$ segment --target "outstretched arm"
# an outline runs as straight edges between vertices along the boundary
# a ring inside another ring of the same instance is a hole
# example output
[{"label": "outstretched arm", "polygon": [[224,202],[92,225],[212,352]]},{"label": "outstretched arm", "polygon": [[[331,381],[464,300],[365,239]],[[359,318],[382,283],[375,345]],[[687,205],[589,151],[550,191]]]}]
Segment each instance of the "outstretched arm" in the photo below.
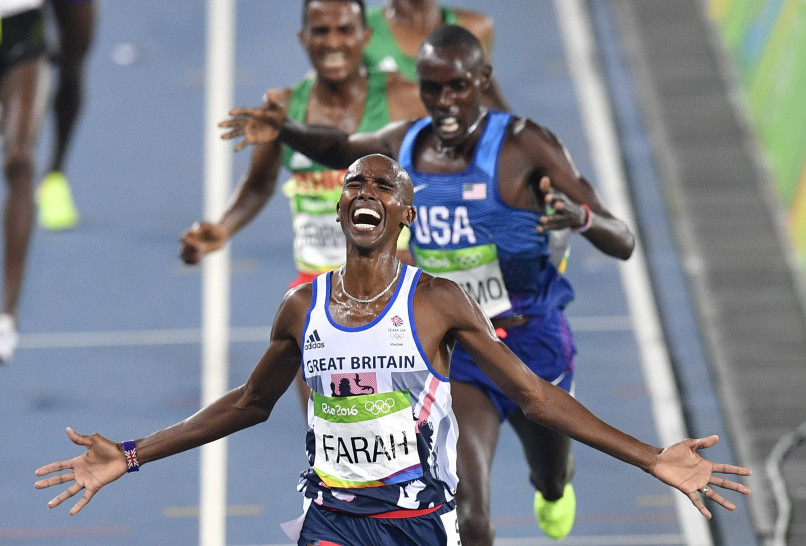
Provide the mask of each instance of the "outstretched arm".
[{"label": "outstretched arm", "polygon": [[[299,343],[306,311],[310,303],[310,285],[289,292],[281,305],[276,316],[269,347],[250,375],[245,384],[231,391],[187,419],[135,441],[137,457],[141,465],[203,445],[266,420],[277,401],[292,382],[299,368],[301,354]],[[128,468],[122,447],[98,434],[80,435],[68,428],[67,433],[73,442],[86,448],[86,452],[74,458],[51,463],[36,470],[36,476],[46,476],[55,472],[68,471],[38,481],[34,484],[39,489],[70,482],[70,486],[47,504],[51,509],[83,490],[84,494],[70,511],[71,516],[77,514],[102,487],[122,476]]]},{"label": "outstretched arm", "polygon": [[239,151],[251,144],[265,144],[278,141],[302,153],[313,160],[333,168],[345,168],[359,158],[369,154],[378,153],[395,158],[404,134],[412,121],[394,122],[375,132],[348,134],[335,127],[304,124],[286,117],[286,106],[278,98],[276,93],[269,91],[263,106],[259,108],[236,108],[229,111],[231,119],[220,122],[219,127],[230,130],[220,136],[226,140],[238,138],[244,139],[235,146],[235,151]]},{"label": "outstretched arm", "polygon": [[[417,324],[418,332],[425,332],[425,337],[448,331],[450,336],[459,341],[486,375],[520,406],[527,418],[571,437],[594,448],[642,469],[687,495],[694,505],[707,517],[711,515],[697,495],[697,491],[704,491],[706,496],[731,511],[736,507],[709,487],[716,486],[748,494],[749,490],[745,485],[714,475],[720,473],[747,476],[751,470],[738,466],[712,463],[701,457],[696,451],[714,445],[719,439],[715,436],[699,439],[688,439],[664,449],[651,446],[605,423],[565,391],[539,378],[497,337],[489,321],[475,302],[456,284],[444,279],[435,279],[428,282],[420,282],[417,288],[423,287],[419,304],[428,324]],[[436,355],[432,360],[440,361]]]},{"label": "outstretched arm", "polygon": [[[198,264],[204,256],[219,249],[258,214],[275,193],[278,175],[282,164],[280,143],[275,141],[254,146],[247,173],[242,177],[231,197],[229,205],[217,222],[197,221],[181,235],[179,256],[186,264]],[[284,89],[278,93],[281,99],[290,97],[291,89]]]}]

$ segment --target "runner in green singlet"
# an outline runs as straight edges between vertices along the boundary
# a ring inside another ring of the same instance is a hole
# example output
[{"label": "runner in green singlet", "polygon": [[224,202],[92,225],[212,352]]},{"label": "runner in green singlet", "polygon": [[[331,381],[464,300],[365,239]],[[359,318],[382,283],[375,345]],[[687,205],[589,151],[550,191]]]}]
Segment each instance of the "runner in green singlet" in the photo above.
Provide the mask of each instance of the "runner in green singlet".
[{"label": "runner in green singlet", "polygon": [[[424,39],[439,26],[449,24],[458,24],[473,33],[481,42],[488,60],[491,55],[493,40],[493,22],[491,18],[477,12],[440,5],[436,0],[388,0],[381,5],[367,9],[367,24],[373,31],[372,37],[364,52],[365,63],[371,68],[386,72],[399,72],[412,82],[417,82],[415,66],[417,53]],[[497,83],[493,80],[492,86],[484,93],[484,104],[490,108],[507,111],[509,107]]]}]

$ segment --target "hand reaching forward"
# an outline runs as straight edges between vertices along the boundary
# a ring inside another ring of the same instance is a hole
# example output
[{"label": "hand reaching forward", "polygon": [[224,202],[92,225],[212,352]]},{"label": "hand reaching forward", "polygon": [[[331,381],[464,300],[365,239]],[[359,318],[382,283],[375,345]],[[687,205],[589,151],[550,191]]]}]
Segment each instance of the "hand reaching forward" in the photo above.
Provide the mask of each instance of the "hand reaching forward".
[{"label": "hand reaching forward", "polygon": [[196,222],[187,230],[183,234],[181,240],[180,253],[180,257],[186,264],[196,264],[200,262],[204,256],[221,248],[226,243],[227,237],[222,228],[217,225],[206,222]]},{"label": "hand reaching forward", "polygon": [[217,125],[221,128],[232,129],[220,136],[225,140],[243,137],[242,141],[235,146],[234,151],[240,151],[251,144],[266,144],[276,140],[286,116],[286,107],[279,99],[277,90],[270,90],[265,94],[263,106],[256,108],[234,108],[228,112],[232,119],[223,121]]},{"label": "hand reaching forward", "polygon": [[75,482],[48,503],[48,508],[54,508],[83,489],[85,490],[83,495],[70,511],[70,515],[75,515],[89,502],[97,491],[107,484],[115,480],[127,472],[128,468],[125,457],[117,444],[97,434],[87,435],[79,435],[68,427],[67,432],[70,439],[76,444],[87,448],[86,453],[69,460],[55,462],[37,469],[35,473],[39,477],[64,470],[71,469],[71,471],[35,482],[35,488],[42,489],[52,486],[72,481]]},{"label": "hand reaching forward", "polygon": [[701,492],[706,497],[731,511],[735,510],[735,506],[709,486],[715,486],[740,492],[746,495],[750,493],[750,489],[742,484],[723,478],[715,476],[714,473],[731,474],[746,476],[752,474],[749,469],[733,465],[713,463],[703,458],[697,453],[698,449],[711,447],[718,442],[718,436],[714,435],[705,438],[684,440],[663,450],[654,466],[651,470],[651,474],[665,483],[683,492],[706,518],[711,518],[711,513],[705,506],[697,493]]}]

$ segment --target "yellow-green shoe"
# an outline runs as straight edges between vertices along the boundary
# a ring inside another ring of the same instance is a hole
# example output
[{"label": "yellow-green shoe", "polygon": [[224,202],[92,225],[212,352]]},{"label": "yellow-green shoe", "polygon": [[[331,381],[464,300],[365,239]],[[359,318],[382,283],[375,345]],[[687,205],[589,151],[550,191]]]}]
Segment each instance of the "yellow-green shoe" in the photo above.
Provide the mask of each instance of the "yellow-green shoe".
[{"label": "yellow-green shoe", "polygon": [[546,501],[540,492],[536,492],[534,502],[534,512],[540,526],[546,535],[551,538],[558,540],[565,538],[570,532],[574,524],[576,508],[576,502],[574,490],[570,483],[564,487],[563,497],[555,501]]},{"label": "yellow-green shoe", "polygon": [[76,226],[79,221],[79,215],[73,201],[68,180],[61,172],[54,171],[48,174],[43,180],[37,191],[38,217],[39,223],[43,229],[55,231],[67,230]]}]

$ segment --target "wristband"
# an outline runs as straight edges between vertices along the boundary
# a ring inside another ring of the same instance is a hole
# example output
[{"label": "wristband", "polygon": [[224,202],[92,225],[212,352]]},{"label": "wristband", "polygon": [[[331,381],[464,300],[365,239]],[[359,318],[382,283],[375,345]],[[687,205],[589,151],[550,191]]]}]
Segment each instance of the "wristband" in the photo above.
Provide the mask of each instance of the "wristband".
[{"label": "wristband", "polygon": [[579,205],[585,210],[586,215],[584,224],[576,228],[572,228],[572,231],[579,233],[583,233],[591,228],[593,217],[593,213],[589,205],[582,203],[584,204]]},{"label": "wristband", "polygon": [[123,448],[126,461],[128,468],[127,472],[134,472],[139,471],[140,467],[139,461],[138,461],[136,449],[134,441],[123,441]]}]

